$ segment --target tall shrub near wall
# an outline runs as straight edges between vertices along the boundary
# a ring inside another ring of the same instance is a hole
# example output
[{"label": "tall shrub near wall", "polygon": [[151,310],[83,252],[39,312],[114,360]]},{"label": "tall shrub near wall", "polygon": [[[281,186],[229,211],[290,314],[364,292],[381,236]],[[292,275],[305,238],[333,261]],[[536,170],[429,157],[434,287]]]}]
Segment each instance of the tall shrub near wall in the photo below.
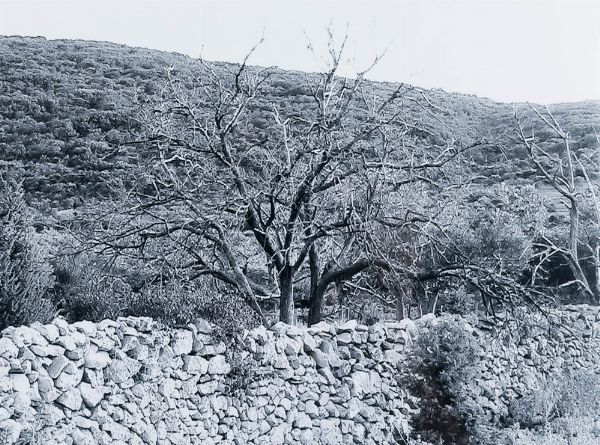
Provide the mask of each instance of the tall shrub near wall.
[{"label": "tall shrub near wall", "polygon": [[[474,317],[446,316],[438,318],[426,317],[418,322],[419,336],[411,353],[405,383],[420,400],[418,414],[412,418],[413,437],[423,437],[433,442],[495,445],[504,441],[510,442],[516,433],[545,424],[539,420],[546,415],[546,420],[569,417],[568,411],[582,413],[578,405],[592,406],[581,394],[582,388],[572,376],[578,375],[578,382],[595,381],[593,374],[600,364],[600,308],[583,305],[567,307],[562,310],[548,310],[544,313],[519,310],[509,316],[500,316],[498,320],[478,319]],[[567,396],[565,388],[574,393],[579,392],[579,396]],[[600,412],[592,413],[600,422]]]},{"label": "tall shrub near wall", "polygon": [[23,192],[19,184],[0,169],[0,330],[10,325],[30,323],[37,320],[47,322],[51,320],[55,309],[49,298],[49,294],[54,284],[53,272],[48,261],[48,252],[44,251],[43,242],[36,242],[32,241],[34,234],[23,198]]},{"label": "tall shrub near wall", "polygon": [[479,363],[482,353],[482,349],[476,338],[475,330],[467,321],[458,319],[448,319],[434,325],[420,334],[411,355],[410,372],[406,374],[406,384],[420,400],[420,412],[414,417],[412,422],[415,429],[413,439],[417,435],[434,443],[452,443],[457,445],[468,444],[476,420],[482,416],[482,408],[471,401],[473,382],[478,375]]}]

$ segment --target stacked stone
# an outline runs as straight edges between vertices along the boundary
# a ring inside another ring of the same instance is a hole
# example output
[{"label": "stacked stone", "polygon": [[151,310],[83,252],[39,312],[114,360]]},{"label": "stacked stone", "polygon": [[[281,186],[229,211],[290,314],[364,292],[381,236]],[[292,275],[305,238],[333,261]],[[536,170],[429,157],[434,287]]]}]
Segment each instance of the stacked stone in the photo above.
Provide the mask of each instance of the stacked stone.
[{"label": "stacked stone", "polygon": [[535,388],[545,379],[564,369],[597,369],[600,362],[600,308],[582,306],[551,312],[549,319],[538,318],[540,327],[522,335],[486,329],[484,324],[470,324],[460,317],[424,317],[415,323],[409,320],[366,327],[353,321],[337,326],[321,323],[308,329],[278,324],[269,329],[262,327],[244,334],[243,344],[233,349],[215,340],[210,324],[200,321],[181,329],[167,329],[146,318],[121,318],[115,321],[67,323],[59,318],[51,324],[6,329],[0,336],[0,444],[30,443],[61,444],[212,444],[216,443],[307,444],[380,444],[393,442],[409,433],[408,423],[419,404],[401,385],[399,375],[412,372],[405,368],[416,333],[433,328],[442,321],[461,326],[480,343],[482,353],[472,388],[473,401],[487,410],[491,419],[505,415],[510,402]]},{"label": "stacked stone", "polygon": [[273,377],[263,380],[249,389],[250,399],[254,404],[247,412],[258,427],[245,428],[251,433],[241,443],[264,442],[262,436],[266,435],[269,443],[335,444],[368,443],[389,443],[408,430],[409,411],[406,392],[397,384],[398,369],[405,346],[412,341],[406,327],[414,327],[411,322],[367,327],[352,321],[338,327],[322,323],[307,329],[300,329],[282,324],[275,325],[270,332],[260,328],[246,338],[247,351],[260,360],[260,368]]},{"label": "stacked stone", "polygon": [[[368,327],[351,322],[337,327],[323,323],[307,330],[278,323],[270,330],[260,328],[245,334],[245,346],[236,351],[226,351],[225,344],[214,341],[211,325],[202,321],[182,329],[166,329],[146,318],[121,318],[116,321],[66,323],[61,318],[48,325],[36,325],[5,329],[0,338],[0,444],[12,444],[24,440],[48,444],[109,444],[314,443],[389,443],[394,435],[406,430],[409,410],[405,401],[407,397],[395,380],[405,345],[411,342],[412,322]],[[232,391],[233,374],[228,357],[243,365],[254,363],[253,373],[243,387]]]}]

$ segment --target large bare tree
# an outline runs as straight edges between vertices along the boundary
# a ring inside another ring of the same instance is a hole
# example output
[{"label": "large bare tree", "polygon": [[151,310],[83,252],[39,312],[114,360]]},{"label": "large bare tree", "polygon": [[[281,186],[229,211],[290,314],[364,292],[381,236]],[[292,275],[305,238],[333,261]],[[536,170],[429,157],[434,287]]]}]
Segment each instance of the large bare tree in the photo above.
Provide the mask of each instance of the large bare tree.
[{"label": "large bare tree", "polygon": [[[431,182],[431,171],[435,171],[457,156],[463,149],[452,143],[441,146],[424,145],[415,134],[427,133],[404,115],[404,102],[416,100],[412,88],[402,84],[386,97],[377,97],[364,81],[366,71],[353,78],[338,76],[344,44],[337,50],[331,42],[327,68],[322,74],[306,76],[303,92],[308,100],[302,109],[291,110],[282,103],[266,102],[266,89],[273,70],[248,67],[246,58],[240,66],[219,65],[201,61],[201,72],[190,82],[171,73],[161,95],[150,107],[144,107],[140,118],[146,130],[145,142],[155,155],[141,164],[135,185],[123,203],[118,215],[104,221],[96,242],[107,252],[137,251],[143,255],[149,244],[167,240],[171,249],[147,259],[162,262],[190,281],[205,274],[235,287],[264,320],[262,300],[277,299],[282,322],[294,323],[294,289],[302,285],[309,296],[309,323],[317,323],[323,315],[324,296],[329,288],[372,268],[394,269],[373,241],[373,233],[379,229],[389,188],[417,181]],[[256,122],[256,109],[268,110],[268,123]]]}]

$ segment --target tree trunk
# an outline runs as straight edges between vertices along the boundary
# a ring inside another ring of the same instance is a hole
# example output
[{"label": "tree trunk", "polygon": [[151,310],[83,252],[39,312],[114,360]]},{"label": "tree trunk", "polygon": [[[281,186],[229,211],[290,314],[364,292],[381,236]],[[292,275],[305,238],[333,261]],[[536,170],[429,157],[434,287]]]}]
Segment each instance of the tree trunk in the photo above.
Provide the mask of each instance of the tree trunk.
[{"label": "tree trunk", "polygon": [[397,297],[396,302],[396,309],[395,313],[396,317],[396,320],[399,321],[405,318],[404,296],[404,295],[401,291]]},{"label": "tree trunk", "polygon": [[589,301],[595,299],[595,291],[588,281],[582,268],[579,256],[579,214],[576,201],[572,198],[569,209],[570,221],[569,244],[569,263],[574,279],[578,281],[579,288],[583,288]]},{"label": "tree trunk", "polygon": [[325,266],[321,274],[316,287],[311,286],[311,291],[310,306],[308,320],[309,325],[315,324],[321,321],[323,315],[324,295],[329,285],[335,282],[340,283],[351,278],[363,271],[374,266],[385,268],[389,267],[388,263],[380,259],[367,260],[369,259],[362,259],[343,267],[333,270],[335,263],[331,261]]},{"label": "tree trunk", "polygon": [[223,234],[222,229],[218,228],[220,239],[221,247],[233,272],[236,283],[244,296],[246,301],[250,306],[259,316],[261,323],[266,324],[266,319],[260,306],[257,301],[253,290],[247,278],[238,264],[232,251]]},{"label": "tree trunk", "polygon": [[322,315],[322,301],[323,295],[318,293],[319,289],[320,273],[320,261],[314,244],[310,247],[309,254],[310,284],[309,307],[309,311],[307,321],[308,325],[310,326],[321,321]]},{"label": "tree trunk", "polygon": [[592,304],[596,305],[600,304],[600,244],[594,247],[592,251],[593,253],[592,257],[593,265],[593,270],[590,279],[591,280],[590,284],[591,290],[593,294],[593,300]]},{"label": "tree trunk", "polygon": [[280,321],[291,325],[295,324],[293,282],[293,275],[290,267],[284,267],[279,273],[280,301]]},{"label": "tree trunk", "polygon": [[308,325],[311,326],[318,323],[322,320],[323,313],[324,297],[326,286],[319,284],[311,291],[309,312],[308,317]]}]

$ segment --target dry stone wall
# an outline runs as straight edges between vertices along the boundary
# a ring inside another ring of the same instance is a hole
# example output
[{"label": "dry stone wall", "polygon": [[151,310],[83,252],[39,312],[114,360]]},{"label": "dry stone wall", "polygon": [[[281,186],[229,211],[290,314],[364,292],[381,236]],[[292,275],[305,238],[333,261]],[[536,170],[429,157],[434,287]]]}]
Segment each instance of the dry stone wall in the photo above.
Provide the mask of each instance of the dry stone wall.
[{"label": "dry stone wall", "polygon": [[4,331],[0,339],[0,444],[12,444],[25,438],[33,443],[56,444],[207,444],[216,443],[307,444],[390,443],[405,428],[409,410],[408,397],[396,380],[400,354],[410,339],[415,323],[409,322],[368,327],[351,322],[336,327],[323,324],[306,330],[277,323],[271,330],[260,328],[246,334],[242,347],[228,352],[223,343],[215,341],[211,326],[201,321],[185,328],[168,330],[145,318],[123,318],[116,321],[67,323],[59,318],[51,325],[11,328]]},{"label": "dry stone wall", "polygon": [[34,443],[55,444],[247,444],[373,444],[396,443],[409,432],[409,419],[418,409],[418,401],[402,387],[400,375],[411,375],[406,362],[418,334],[450,323],[461,328],[478,341],[482,349],[471,398],[486,409],[491,419],[505,415],[510,401],[532,389],[554,373],[585,367],[597,370],[600,363],[600,314],[597,308],[577,307],[553,314],[555,324],[541,318],[532,332],[523,332],[513,326],[501,331],[483,322],[471,322],[459,317],[428,317],[366,327],[351,321],[339,326],[320,324],[308,329],[277,324],[269,330],[262,327],[244,334],[242,344],[232,348],[217,340],[210,325],[203,321],[178,329],[167,329],[146,318],[122,318],[114,321],[67,323],[59,318],[51,324],[9,328],[0,335],[0,444]]}]

